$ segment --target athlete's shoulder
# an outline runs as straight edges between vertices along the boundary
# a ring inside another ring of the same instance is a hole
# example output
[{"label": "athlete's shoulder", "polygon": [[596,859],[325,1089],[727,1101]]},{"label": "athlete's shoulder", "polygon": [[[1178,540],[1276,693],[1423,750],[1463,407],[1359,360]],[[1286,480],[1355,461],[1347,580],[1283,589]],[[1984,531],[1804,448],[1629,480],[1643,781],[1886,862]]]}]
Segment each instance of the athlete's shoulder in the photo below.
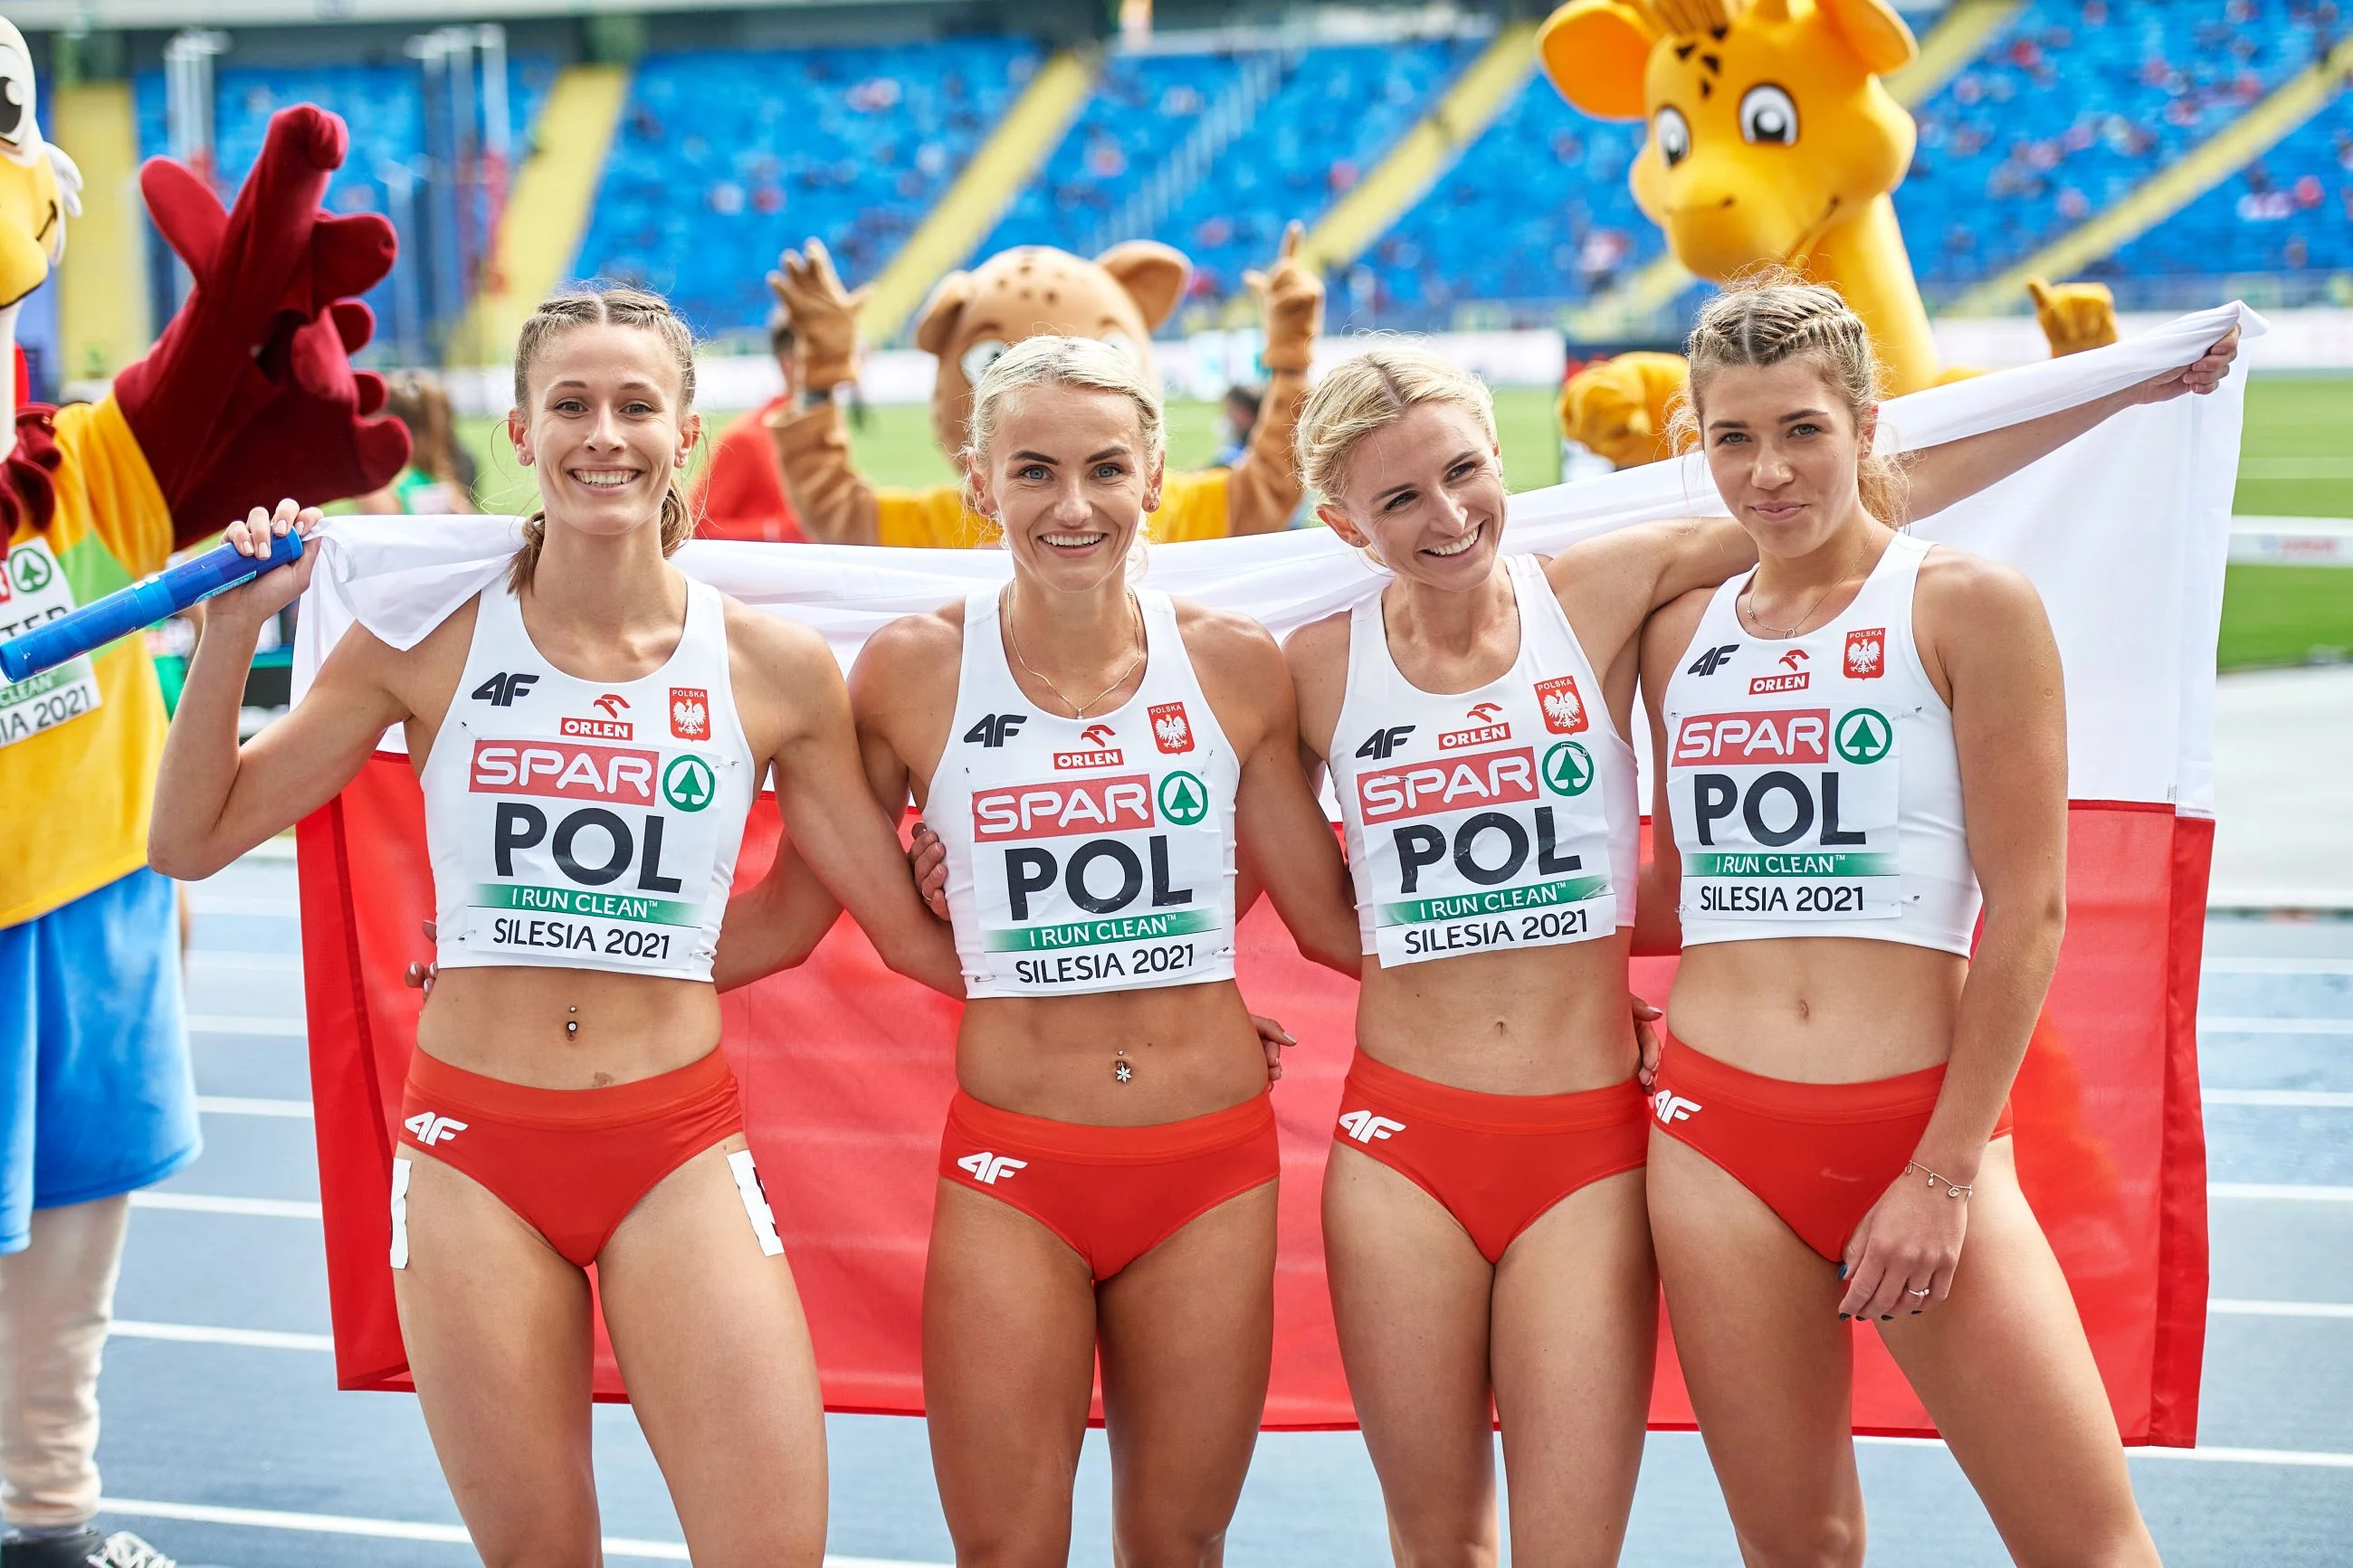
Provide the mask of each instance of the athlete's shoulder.
[{"label": "athlete's shoulder", "polygon": [[851,688],[861,705],[884,693],[902,696],[942,683],[952,689],[960,676],[965,605],[961,599],[938,609],[899,617],[869,636],[852,668]]},{"label": "athlete's shoulder", "polygon": [[2014,613],[2029,610],[2040,615],[2042,607],[2039,593],[2029,577],[2017,567],[1950,545],[1939,544],[1926,552],[1920,565],[1915,593],[1919,601],[1933,607],[1969,612]]},{"label": "athlete's shoulder", "polygon": [[1299,626],[1282,641],[1286,660],[1297,670],[1314,670],[1344,664],[1349,653],[1353,613],[1344,609]]},{"label": "athlete's shoulder", "polygon": [[1177,626],[1187,650],[1197,662],[1207,660],[1253,670],[1282,668],[1282,654],[1271,633],[1259,621],[1238,611],[1221,609],[1182,599],[1173,599]]},{"label": "athlete's shoulder", "polygon": [[815,658],[831,658],[830,651],[821,634],[805,624],[755,609],[729,595],[722,595],[725,629],[730,641],[773,665],[786,667]]}]

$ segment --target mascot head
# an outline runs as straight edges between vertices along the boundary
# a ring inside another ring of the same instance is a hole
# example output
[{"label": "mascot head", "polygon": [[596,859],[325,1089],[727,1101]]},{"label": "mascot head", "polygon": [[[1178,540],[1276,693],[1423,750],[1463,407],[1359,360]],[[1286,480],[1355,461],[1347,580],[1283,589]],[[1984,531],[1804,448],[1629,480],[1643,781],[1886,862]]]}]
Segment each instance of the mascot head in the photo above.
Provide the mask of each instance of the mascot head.
[{"label": "mascot head", "polygon": [[79,177],[69,159],[45,142],[40,132],[31,54],[22,35],[13,24],[0,18],[0,308],[16,303],[37,288],[64,256],[66,219],[79,213]]},{"label": "mascot head", "polygon": [[1674,256],[1695,273],[1722,282],[1750,265],[1800,259],[1822,235],[1894,189],[1909,165],[1916,134],[1914,122],[1878,79],[1915,58],[1915,41],[1888,0],[1574,0],[1553,14],[1538,34],[1546,73],[1568,101],[1595,118],[1647,121],[1649,135],[1631,170],[1631,188],[1641,209],[1664,231]]},{"label": "mascot head", "polygon": [[1152,242],[1127,242],[1113,247],[1092,261],[1050,247],[1020,247],[997,254],[969,271],[952,271],[937,285],[919,315],[913,333],[917,345],[937,358],[932,415],[935,437],[943,453],[955,454],[964,446],[974,386],[990,363],[1010,345],[1029,337],[1046,334],[1100,339],[1124,349],[1150,374],[1152,332],[1180,303],[1190,268],[1185,256],[1170,247]]}]

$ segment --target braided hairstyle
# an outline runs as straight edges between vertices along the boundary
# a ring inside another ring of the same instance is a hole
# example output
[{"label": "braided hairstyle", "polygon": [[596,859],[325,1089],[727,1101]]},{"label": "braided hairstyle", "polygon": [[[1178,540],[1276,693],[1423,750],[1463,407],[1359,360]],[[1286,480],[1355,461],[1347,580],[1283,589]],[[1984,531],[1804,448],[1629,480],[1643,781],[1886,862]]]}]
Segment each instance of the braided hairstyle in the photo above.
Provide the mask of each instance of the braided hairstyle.
[{"label": "braided hairstyle", "polygon": [[[624,326],[655,332],[673,353],[681,374],[680,416],[692,408],[696,384],[692,332],[660,294],[628,286],[581,287],[554,293],[542,301],[520,330],[514,363],[514,397],[517,409],[529,409],[529,374],[553,339],[575,327],[596,324]],[[669,557],[691,538],[697,523],[675,472],[660,504],[661,554]],[[524,520],[524,543],[510,566],[509,591],[520,592],[531,584],[545,540],[545,512],[543,507]]]},{"label": "braided hairstyle", "polygon": [[[1688,390],[1677,397],[1668,429],[1674,451],[1695,451],[1701,443],[1700,404],[1708,380],[1725,368],[1766,368],[1801,356],[1816,363],[1826,386],[1851,415],[1860,441],[1864,419],[1874,410],[1882,393],[1882,374],[1865,325],[1833,286],[1809,282],[1787,268],[1770,268],[1742,275],[1704,305],[1687,339]],[[1900,527],[1905,508],[1905,477],[1900,466],[1861,443],[1857,463],[1860,502],[1876,519]]]}]

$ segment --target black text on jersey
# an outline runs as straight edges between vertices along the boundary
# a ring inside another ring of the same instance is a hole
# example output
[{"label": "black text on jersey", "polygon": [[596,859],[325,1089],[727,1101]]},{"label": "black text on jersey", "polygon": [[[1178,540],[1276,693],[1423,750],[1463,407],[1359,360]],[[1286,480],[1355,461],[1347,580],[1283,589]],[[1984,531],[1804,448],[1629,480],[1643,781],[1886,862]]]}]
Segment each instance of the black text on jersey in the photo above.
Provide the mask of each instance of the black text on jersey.
[{"label": "black text on jersey", "polygon": [[518,700],[530,695],[530,688],[541,679],[536,673],[500,672],[491,675],[470,693],[471,700],[488,702],[501,708],[511,706]]},{"label": "black text on jersey", "polygon": [[1385,760],[1391,756],[1396,748],[1403,743],[1417,726],[1407,724],[1372,731],[1354,754],[1359,758]]},{"label": "black text on jersey", "polygon": [[987,749],[1000,749],[1024,724],[1029,715],[1020,713],[993,713],[983,715],[962,737],[966,743],[977,743]]},{"label": "black text on jersey", "polygon": [[1699,677],[1712,676],[1735,652],[1740,645],[1736,643],[1712,647],[1704,651],[1688,667],[1686,673]]}]

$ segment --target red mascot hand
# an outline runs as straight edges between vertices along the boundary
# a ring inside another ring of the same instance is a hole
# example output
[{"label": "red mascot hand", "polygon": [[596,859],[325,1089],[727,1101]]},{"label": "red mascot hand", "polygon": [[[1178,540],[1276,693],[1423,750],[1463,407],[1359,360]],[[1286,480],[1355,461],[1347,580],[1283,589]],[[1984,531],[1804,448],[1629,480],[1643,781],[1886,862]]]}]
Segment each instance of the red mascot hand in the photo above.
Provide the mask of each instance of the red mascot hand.
[{"label": "red mascot hand", "polygon": [[148,354],[118,375],[113,393],[172,510],[179,542],[202,538],[254,506],[289,496],[312,505],[379,488],[399,474],[411,454],[408,434],[396,419],[371,418],[385,403],[382,378],[352,369],[349,356],[372,335],[373,313],[355,298],[389,272],[397,245],[392,226],[379,214],[330,216],[320,207],[332,172],[343,164],[350,138],[341,119],[306,103],[278,112],[233,209],[226,211],[202,177],[169,159],[152,159],[142,168],[142,189],[161,232],[189,268],[194,289]]}]

